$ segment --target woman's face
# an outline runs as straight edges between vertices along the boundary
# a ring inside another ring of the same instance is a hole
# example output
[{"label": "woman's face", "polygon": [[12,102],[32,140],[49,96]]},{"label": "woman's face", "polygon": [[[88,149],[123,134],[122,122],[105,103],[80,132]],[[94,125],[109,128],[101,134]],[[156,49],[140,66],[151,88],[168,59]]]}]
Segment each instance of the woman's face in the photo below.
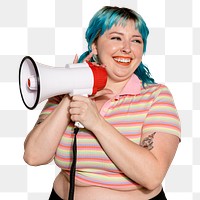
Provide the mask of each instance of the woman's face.
[{"label": "woman's face", "polygon": [[92,47],[94,53],[98,55],[100,62],[106,66],[107,74],[108,72],[108,77],[114,81],[120,81],[127,80],[133,73],[137,68],[142,60],[143,50],[143,42],[142,37],[138,30],[135,29],[135,22],[130,19],[124,27],[120,25],[114,26],[109,30],[105,32],[102,36],[97,39],[96,43],[94,43]]}]

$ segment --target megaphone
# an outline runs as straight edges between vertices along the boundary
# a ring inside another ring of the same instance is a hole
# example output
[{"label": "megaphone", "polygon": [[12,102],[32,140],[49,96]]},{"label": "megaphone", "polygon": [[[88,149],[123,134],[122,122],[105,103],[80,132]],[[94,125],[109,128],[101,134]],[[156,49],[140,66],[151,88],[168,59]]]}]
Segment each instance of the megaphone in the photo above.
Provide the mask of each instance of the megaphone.
[{"label": "megaphone", "polygon": [[19,70],[19,85],[21,97],[24,104],[27,108],[32,110],[41,102],[51,97],[63,94],[78,95],[94,95],[97,91],[101,90],[105,87],[107,80],[107,73],[105,68],[97,66],[89,62],[86,63],[68,64],[64,67],[54,67],[35,62],[30,56],[27,56],[22,59]]}]

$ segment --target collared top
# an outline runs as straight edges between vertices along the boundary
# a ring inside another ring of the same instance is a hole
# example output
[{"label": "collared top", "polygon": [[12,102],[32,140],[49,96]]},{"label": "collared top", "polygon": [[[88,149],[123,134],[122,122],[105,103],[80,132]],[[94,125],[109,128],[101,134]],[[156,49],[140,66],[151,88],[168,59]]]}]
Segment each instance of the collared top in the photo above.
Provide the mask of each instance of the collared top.
[{"label": "collared top", "polygon": [[[134,74],[133,74],[125,86],[119,94],[114,97],[115,101],[121,99],[119,98],[125,95],[134,95],[132,96],[139,94],[141,90],[141,82],[138,77]],[[112,100],[111,99],[107,101],[102,107],[100,111],[100,113],[103,117],[105,114],[108,107],[109,109],[110,104]]]},{"label": "collared top", "polygon": [[[120,132],[125,137],[139,146],[142,134],[147,133],[151,134],[155,132],[159,132],[159,134],[173,134],[180,138],[180,122],[174,102],[171,93],[165,85],[159,84],[153,84],[143,87],[141,82],[136,75],[133,75],[127,83],[119,95],[115,96],[115,98],[108,100],[102,107],[100,112],[104,119]],[[77,153],[76,176],[77,180],[91,185],[117,189],[122,188],[133,189],[142,187],[125,175],[112,161],[108,156],[93,133],[86,129],[81,129],[77,135]],[[55,162],[65,173],[69,174],[72,158],[72,154],[73,134],[74,124],[71,122],[67,127],[61,139],[56,152],[55,158]],[[41,114],[49,114],[53,111],[60,101],[60,97],[54,97],[49,99]]]}]

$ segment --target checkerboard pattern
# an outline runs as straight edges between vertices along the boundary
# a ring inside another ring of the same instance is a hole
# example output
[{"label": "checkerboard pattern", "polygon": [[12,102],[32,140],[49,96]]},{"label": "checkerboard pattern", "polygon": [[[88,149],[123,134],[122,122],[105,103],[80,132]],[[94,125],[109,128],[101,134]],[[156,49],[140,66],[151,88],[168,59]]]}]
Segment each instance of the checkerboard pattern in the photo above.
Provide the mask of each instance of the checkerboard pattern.
[{"label": "checkerboard pattern", "polygon": [[59,171],[53,162],[46,166],[32,167],[27,165],[23,160],[23,143],[26,136],[33,126],[44,103],[42,103],[33,111],[27,110],[23,104],[20,96],[18,84],[18,72],[21,59],[26,55],[30,55],[37,61],[53,66],[63,66],[67,63],[72,63],[75,54],[81,54],[86,48],[86,43],[84,39],[84,34],[89,21],[95,12],[103,6],[107,5],[128,7],[137,11],[142,15],[150,29],[150,35],[144,62],[149,68],[156,81],[167,85],[170,89],[174,97],[175,101],[182,123],[182,140],[174,160],[163,183],[166,194],[169,200],[200,200],[200,79],[200,0],[128,0],[124,1],[116,0],[75,0],[71,1],[63,0],[0,0],[0,89],[1,93],[0,104],[0,199],[7,200],[43,200],[47,199],[51,190],[54,178]]}]

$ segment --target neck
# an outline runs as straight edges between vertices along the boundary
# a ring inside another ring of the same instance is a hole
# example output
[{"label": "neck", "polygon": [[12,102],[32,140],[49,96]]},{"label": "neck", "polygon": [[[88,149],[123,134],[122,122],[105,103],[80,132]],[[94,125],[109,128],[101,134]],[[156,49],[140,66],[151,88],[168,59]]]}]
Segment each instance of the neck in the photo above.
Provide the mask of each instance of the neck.
[{"label": "neck", "polygon": [[120,93],[128,81],[127,79],[119,82],[111,80],[112,79],[108,79],[107,81],[106,88],[112,90],[114,95],[116,95]]}]

